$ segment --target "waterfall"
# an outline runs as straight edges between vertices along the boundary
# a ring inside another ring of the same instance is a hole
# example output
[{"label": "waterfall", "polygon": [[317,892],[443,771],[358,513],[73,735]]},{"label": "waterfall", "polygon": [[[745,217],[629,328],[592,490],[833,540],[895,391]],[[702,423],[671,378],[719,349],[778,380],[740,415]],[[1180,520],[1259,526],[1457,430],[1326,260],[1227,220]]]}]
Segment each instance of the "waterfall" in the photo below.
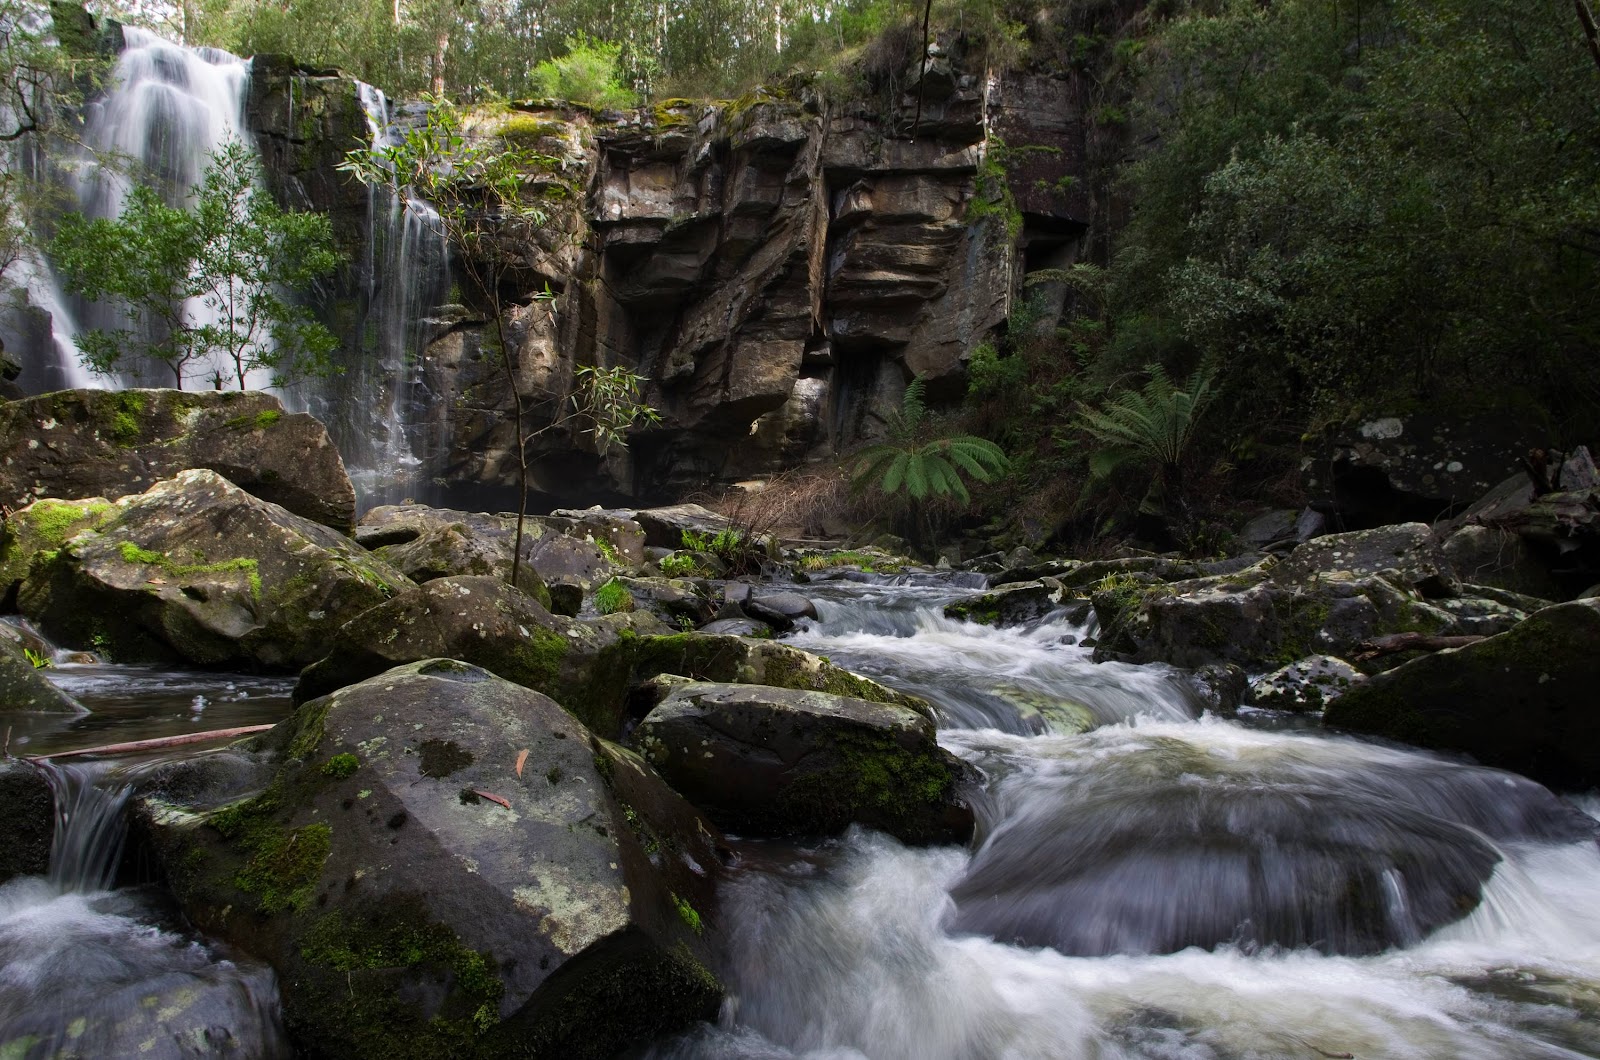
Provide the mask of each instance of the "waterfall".
[{"label": "waterfall", "polygon": [[[364,264],[366,314],[359,345],[347,359],[345,376],[334,389],[344,407],[336,408],[324,395],[323,419],[341,435],[337,439],[363,507],[421,497],[427,492],[426,457],[435,447],[428,435],[429,390],[424,374],[424,356],[430,336],[430,313],[446,296],[448,253],[437,213],[423,201],[398,195],[385,186],[369,188],[366,257]],[[389,100],[382,91],[358,81],[359,98],[366,113],[374,149],[392,144],[400,135]]]},{"label": "waterfall", "polygon": [[51,854],[50,881],[63,893],[91,893],[107,890],[115,880],[126,835],[126,824],[123,811],[134,786],[128,777],[114,772],[106,763],[55,764],[43,760],[36,765],[49,784],[54,798],[56,822]]}]

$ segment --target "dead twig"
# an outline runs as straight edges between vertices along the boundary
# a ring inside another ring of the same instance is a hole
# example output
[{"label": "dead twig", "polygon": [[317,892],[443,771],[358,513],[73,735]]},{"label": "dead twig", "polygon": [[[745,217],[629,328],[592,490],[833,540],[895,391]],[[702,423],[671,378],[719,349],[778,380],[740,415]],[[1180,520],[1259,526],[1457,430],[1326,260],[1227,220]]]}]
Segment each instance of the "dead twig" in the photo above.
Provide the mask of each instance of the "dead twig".
[{"label": "dead twig", "polygon": [[1406,632],[1377,637],[1362,643],[1354,659],[1358,661],[1365,661],[1383,656],[1412,650],[1433,651],[1451,650],[1467,646],[1485,639],[1482,635],[1439,636],[1413,632]]},{"label": "dead twig", "polygon": [[111,744],[39,755],[26,756],[28,760],[36,762],[63,758],[105,754],[125,754],[241,737],[266,731],[274,727],[269,723],[158,738]]}]

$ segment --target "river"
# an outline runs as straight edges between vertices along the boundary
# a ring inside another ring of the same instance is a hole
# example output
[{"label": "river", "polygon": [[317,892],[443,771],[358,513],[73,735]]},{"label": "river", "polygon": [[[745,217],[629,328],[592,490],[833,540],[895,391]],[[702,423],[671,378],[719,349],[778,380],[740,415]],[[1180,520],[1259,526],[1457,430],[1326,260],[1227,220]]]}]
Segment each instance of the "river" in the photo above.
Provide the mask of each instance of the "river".
[{"label": "river", "polygon": [[[787,639],[936,704],[942,744],[983,771],[979,834],[971,848],[911,848],[861,829],[819,844],[745,842],[722,901],[723,977],[730,992],[720,1022],[643,1051],[651,1060],[1032,1060],[1243,1060],[1331,1057],[1469,1059],[1600,1057],[1600,798],[1555,796],[1521,777],[1414,751],[1330,735],[1304,719],[1248,712],[1238,720],[1204,716],[1182,676],[1162,668],[1093,663],[1081,640],[1093,632],[1059,617],[1004,631],[943,618],[942,605],[972,591],[935,577],[911,577],[889,585],[830,580],[797,587],[817,601],[822,616]],[[286,1056],[270,971],[192,933],[153,886],[114,886],[115,810],[140,763],[57,767],[51,776],[65,807],[52,875],[0,886],[0,1041],[63,1045],[95,1057],[82,1016],[124,1011],[150,1019],[154,1055]],[[273,720],[287,713],[286,680],[65,664],[54,675],[95,713],[13,739],[27,752]]]}]

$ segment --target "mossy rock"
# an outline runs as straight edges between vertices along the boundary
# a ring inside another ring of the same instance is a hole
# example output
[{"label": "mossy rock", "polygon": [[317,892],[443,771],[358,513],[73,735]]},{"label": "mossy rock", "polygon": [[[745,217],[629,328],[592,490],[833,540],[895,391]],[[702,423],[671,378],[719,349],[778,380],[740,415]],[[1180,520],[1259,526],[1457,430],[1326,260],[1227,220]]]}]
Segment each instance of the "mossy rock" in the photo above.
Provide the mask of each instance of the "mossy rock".
[{"label": "mossy rock", "polygon": [[1348,691],[1328,708],[1324,721],[1330,726],[1385,737],[1421,747],[1469,754],[1482,762],[1518,772],[1561,790],[1581,790],[1600,785],[1600,612],[1600,602],[1582,600],[1543,609],[1510,630],[1464,648],[1421,656]]},{"label": "mossy rock", "polygon": [[286,413],[277,397],[260,391],[84,390],[58,391],[0,405],[0,503],[15,509],[42,497],[72,500],[133,495],[184,470],[209,468],[250,493],[304,517],[347,533],[353,524],[355,495],[341,458],[323,425],[309,415]]},{"label": "mossy rock", "polygon": [[330,632],[345,620],[413,585],[407,578],[332,530],[243,491],[215,472],[195,469],[158,483],[142,494],[122,499],[90,528],[77,534],[57,550],[38,553],[18,594],[19,608],[57,641],[77,649],[94,650],[121,662],[184,661],[201,665],[245,665],[296,669],[321,656]]},{"label": "mossy rock", "polygon": [[13,513],[0,524],[0,596],[14,606],[16,593],[37,553],[58,551],[72,536],[83,530],[94,528],[114,513],[115,507],[104,498],[95,497],[72,501],[64,501],[51,498],[41,499]]},{"label": "mossy rock", "polygon": [[286,1023],[303,1053],[364,1058],[463,1056],[605,1057],[714,1016],[722,991],[703,963],[721,919],[714,888],[724,855],[716,829],[676,795],[635,755],[596,739],[552,700],[460,661],[435,659],[400,667],[307,704],[255,746],[277,756],[277,773],[261,794],[221,807],[147,795],[141,812],[179,900],[196,925],[271,963],[279,972]]},{"label": "mossy rock", "polygon": [[750,835],[833,834],[854,823],[884,830],[908,842],[966,842],[974,826],[966,796],[969,769],[936,744],[932,722],[909,708],[821,693],[752,685],[687,682],[670,684],[665,697],[636,728],[632,742],[676,789],[725,828]]}]

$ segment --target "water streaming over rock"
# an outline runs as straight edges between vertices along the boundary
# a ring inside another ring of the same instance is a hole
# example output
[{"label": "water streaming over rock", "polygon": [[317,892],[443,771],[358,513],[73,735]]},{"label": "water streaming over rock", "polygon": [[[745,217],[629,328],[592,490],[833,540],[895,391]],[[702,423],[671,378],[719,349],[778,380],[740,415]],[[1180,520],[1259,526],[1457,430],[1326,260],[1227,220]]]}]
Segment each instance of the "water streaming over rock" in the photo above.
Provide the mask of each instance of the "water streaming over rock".
[{"label": "water streaming over rock", "polygon": [[[945,620],[939,607],[955,593],[935,587],[810,586],[823,618],[793,641],[935,701],[944,721],[940,740],[988,776],[991,802],[975,849],[913,849],[860,830],[818,849],[751,847],[722,913],[732,935],[723,970],[731,995],[720,1024],[654,1050],[657,1060],[972,1060],[1042,1058],[1209,1060],[1343,1056],[1413,1060],[1600,1057],[1600,861],[1593,802],[1565,802],[1523,777],[1317,732],[1272,732],[1210,717],[1194,720],[1183,684],[1157,668],[1095,666],[1071,639],[1083,633],[1058,617],[1015,631]],[[1081,704],[1062,715],[1040,702]]]},{"label": "water streaming over rock", "polygon": [[[448,294],[448,250],[436,211],[426,203],[379,186],[369,188],[364,268],[366,314],[359,350],[345,350],[343,376],[320,388],[307,404],[330,425],[357,490],[359,507],[397,503],[409,498],[425,502],[431,494],[425,476],[427,457],[448,445],[447,409],[440,408],[428,384],[425,368],[427,346],[440,326],[433,313]],[[382,91],[360,82],[357,87],[375,148],[390,145],[403,134],[390,102]]]},{"label": "water streaming over rock", "polygon": [[49,877],[18,878],[0,886],[0,1056],[146,1057],[161,1060],[217,1055],[263,1060],[291,1056],[278,1011],[275,978],[266,966],[231,957],[187,928],[164,895],[150,886],[110,889],[118,873],[126,829],[123,812],[138,769],[99,762],[68,765],[40,763],[56,800],[57,820]]}]

